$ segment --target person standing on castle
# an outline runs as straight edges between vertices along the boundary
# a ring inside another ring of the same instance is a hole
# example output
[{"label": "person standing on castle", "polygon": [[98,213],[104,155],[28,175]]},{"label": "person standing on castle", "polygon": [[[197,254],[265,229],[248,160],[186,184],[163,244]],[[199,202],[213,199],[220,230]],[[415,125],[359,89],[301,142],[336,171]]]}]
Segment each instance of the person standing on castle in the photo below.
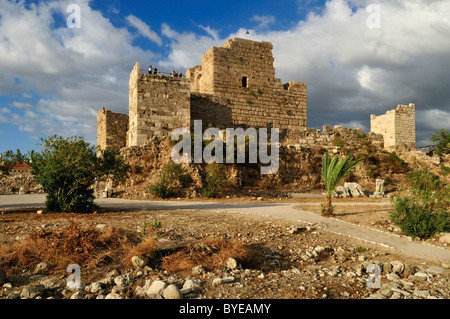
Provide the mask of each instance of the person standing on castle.
[{"label": "person standing on castle", "polygon": [[148,74],[152,74],[152,65],[149,65],[148,72]]},{"label": "person standing on castle", "polygon": [[153,74],[156,74],[154,75],[158,74],[159,71],[158,70],[156,66],[155,66],[153,70]]}]

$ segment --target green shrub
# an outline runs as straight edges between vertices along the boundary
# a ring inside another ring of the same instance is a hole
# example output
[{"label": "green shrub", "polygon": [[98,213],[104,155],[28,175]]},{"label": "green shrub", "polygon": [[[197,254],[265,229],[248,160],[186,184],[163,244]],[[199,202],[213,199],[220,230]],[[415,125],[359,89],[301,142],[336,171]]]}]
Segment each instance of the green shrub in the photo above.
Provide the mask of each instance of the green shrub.
[{"label": "green shrub", "polygon": [[162,198],[167,198],[180,196],[183,187],[189,180],[189,175],[185,169],[179,164],[173,162],[169,162],[164,165],[161,169],[159,173],[159,179],[156,183],[149,187],[148,192],[157,197]]},{"label": "green shrub", "polygon": [[222,164],[214,163],[208,164],[206,171],[206,184],[202,192],[204,197],[211,198],[219,197],[222,189],[225,184],[227,178],[227,174],[226,167]]},{"label": "green shrub", "polygon": [[432,136],[431,141],[436,144],[436,152],[438,155],[449,154],[450,152],[450,131],[442,129],[435,131],[435,134]]},{"label": "green shrub", "polygon": [[109,150],[99,151],[101,156],[97,157],[97,152],[95,147],[84,141],[82,137],[76,136],[65,138],[56,135],[43,140],[41,152],[31,151],[29,155],[32,172],[39,184],[41,184],[47,194],[46,201],[46,206],[49,211],[64,212],[91,212],[95,210],[93,184],[97,181],[109,179],[114,182],[123,182],[126,178],[130,169],[121,156],[119,151]]},{"label": "green shrub", "polygon": [[391,198],[393,209],[390,213],[391,218],[406,234],[424,239],[431,238],[437,233],[450,231],[450,217],[449,213],[450,191],[450,187],[443,184],[438,177],[427,171],[418,170],[412,172],[408,175],[411,188],[411,195],[395,198]]}]

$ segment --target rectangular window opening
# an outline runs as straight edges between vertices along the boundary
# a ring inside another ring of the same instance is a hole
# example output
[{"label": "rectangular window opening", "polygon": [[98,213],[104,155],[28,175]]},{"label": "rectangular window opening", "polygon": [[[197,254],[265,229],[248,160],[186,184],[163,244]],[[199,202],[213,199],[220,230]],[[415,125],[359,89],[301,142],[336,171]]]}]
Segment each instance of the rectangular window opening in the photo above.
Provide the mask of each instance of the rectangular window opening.
[{"label": "rectangular window opening", "polygon": [[242,77],[242,86],[243,88],[247,88],[248,86],[248,81],[247,77]]}]

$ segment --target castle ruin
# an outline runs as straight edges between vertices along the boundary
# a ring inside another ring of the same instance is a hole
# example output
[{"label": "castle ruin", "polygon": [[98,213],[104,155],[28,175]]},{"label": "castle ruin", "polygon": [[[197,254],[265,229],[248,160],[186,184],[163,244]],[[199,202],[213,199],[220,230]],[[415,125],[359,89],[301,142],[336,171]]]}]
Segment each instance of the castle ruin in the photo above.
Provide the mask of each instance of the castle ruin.
[{"label": "castle ruin", "polygon": [[385,114],[379,116],[371,115],[371,132],[383,135],[384,139],[384,148],[389,151],[400,150],[414,150],[416,141],[415,130],[415,104],[410,103],[409,105],[400,105],[394,110],[387,111]]},{"label": "castle ruin", "polygon": [[[185,78],[143,73],[137,61],[130,75],[129,86],[129,114],[114,113],[103,108],[97,114],[97,144],[101,149],[110,148],[116,149],[144,145],[154,138],[166,138],[176,128],[185,128],[193,131],[194,120],[202,120],[203,130],[214,126],[220,129],[242,127],[267,128],[272,127],[280,129],[283,142],[292,145],[313,145],[332,146],[335,135],[349,141],[362,133],[360,129],[354,129],[324,126],[322,130],[307,129],[307,83],[293,81],[283,84],[275,75],[274,61],[271,43],[235,38],[227,40],[221,47],[212,46],[202,57],[200,65],[188,69]],[[372,143],[389,150],[415,147],[415,123],[414,104],[402,106],[381,116],[371,115],[371,131],[368,135]]]}]

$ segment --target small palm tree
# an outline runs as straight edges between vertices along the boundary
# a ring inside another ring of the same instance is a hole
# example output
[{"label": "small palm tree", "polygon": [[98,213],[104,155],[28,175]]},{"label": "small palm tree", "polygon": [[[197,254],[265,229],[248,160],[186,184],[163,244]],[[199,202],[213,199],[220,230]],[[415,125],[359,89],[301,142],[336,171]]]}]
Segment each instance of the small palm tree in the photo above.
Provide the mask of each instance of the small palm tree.
[{"label": "small palm tree", "polygon": [[325,204],[322,207],[322,216],[333,216],[333,207],[331,201],[332,194],[335,189],[341,181],[351,173],[362,161],[362,159],[354,159],[352,154],[347,155],[345,158],[341,159],[340,160],[338,156],[334,156],[331,160],[328,152],[325,152],[322,162],[322,178],[325,185],[326,192],[327,192]]}]

